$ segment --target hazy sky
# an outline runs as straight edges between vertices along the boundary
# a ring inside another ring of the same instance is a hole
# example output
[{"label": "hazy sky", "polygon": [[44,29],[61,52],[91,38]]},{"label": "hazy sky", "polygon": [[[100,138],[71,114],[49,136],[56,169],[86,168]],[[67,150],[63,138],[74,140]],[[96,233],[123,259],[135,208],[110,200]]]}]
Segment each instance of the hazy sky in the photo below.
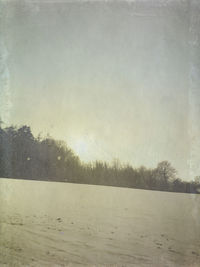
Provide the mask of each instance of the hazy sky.
[{"label": "hazy sky", "polygon": [[[92,2],[36,1],[5,1],[3,5],[5,11],[1,28],[3,38],[0,43],[2,55],[1,60],[4,65],[4,77],[1,82],[2,119],[8,124],[12,123],[18,125],[26,124],[32,127],[34,134],[43,133],[48,133],[55,138],[65,140],[70,147],[85,161],[100,159],[110,161],[114,158],[118,158],[123,162],[128,162],[136,167],[142,165],[149,167],[155,167],[159,161],[169,160],[178,171],[182,178],[188,179],[195,175],[200,174],[198,163],[193,163],[194,168],[191,172],[192,145],[191,122],[191,97],[190,93],[191,83],[190,77],[191,69],[191,8],[188,1],[174,1]],[[195,153],[199,154],[200,150],[198,146]],[[193,57],[198,56],[194,49]],[[200,157],[195,155],[197,162]],[[198,127],[195,133],[199,134]]]}]

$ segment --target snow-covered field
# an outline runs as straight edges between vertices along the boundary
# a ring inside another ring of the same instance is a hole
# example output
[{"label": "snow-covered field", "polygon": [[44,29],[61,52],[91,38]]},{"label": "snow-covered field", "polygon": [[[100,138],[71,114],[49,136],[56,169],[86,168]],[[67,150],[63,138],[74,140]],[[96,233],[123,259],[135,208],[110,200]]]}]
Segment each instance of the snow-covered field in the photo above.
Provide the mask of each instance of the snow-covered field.
[{"label": "snow-covered field", "polygon": [[109,266],[200,266],[200,195],[196,195],[149,191],[132,189],[62,183],[0,179],[0,266]]}]

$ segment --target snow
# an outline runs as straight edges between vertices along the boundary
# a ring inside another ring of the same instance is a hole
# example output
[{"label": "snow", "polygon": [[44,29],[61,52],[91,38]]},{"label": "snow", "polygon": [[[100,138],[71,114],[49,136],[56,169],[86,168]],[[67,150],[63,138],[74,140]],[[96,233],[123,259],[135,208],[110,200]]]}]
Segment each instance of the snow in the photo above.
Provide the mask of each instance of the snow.
[{"label": "snow", "polygon": [[6,179],[0,178],[0,266],[102,266],[175,266],[200,266],[200,195],[161,192],[100,186],[22,180]]}]

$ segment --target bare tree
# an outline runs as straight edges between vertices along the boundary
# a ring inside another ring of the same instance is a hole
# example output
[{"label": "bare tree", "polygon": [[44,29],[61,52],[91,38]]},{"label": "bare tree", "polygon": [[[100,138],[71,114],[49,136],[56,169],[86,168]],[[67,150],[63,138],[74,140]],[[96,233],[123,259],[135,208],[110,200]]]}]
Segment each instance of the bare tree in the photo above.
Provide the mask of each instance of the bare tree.
[{"label": "bare tree", "polygon": [[166,181],[175,179],[176,177],[177,172],[175,168],[173,168],[170,162],[167,161],[163,161],[159,163],[158,162],[157,169],[161,177],[165,180],[166,180]]},{"label": "bare tree", "polygon": [[157,178],[159,180],[160,184],[160,189],[163,190],[169,190],[170,184],[176,177],[177,171],[172,167],[170,162],[166,161],[161,161],[163,162],[158,163],[156,170]]}]

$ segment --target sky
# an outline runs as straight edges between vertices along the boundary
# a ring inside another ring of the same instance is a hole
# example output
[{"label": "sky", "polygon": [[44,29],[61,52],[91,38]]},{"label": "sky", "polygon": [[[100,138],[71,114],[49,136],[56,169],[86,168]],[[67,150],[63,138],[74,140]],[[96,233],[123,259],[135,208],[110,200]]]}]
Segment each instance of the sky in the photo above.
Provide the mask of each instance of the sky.
[{"label": "sky", "polygon": [[45,136],[48,132],[53,138],[64,140],[79,156],[82,161],[89,162],[95,160],[112,161],[118,159],[124,163],[129,163],[136,167],[143,165],[151,168],[156,166],[159,161],[168,160],[178,171],[180,177],[188,180],[200,174],[199,160],[200,145],[198,139],[200,132],[198,125],[199,111],[198,90],[199,58],[198,54],[197,25],[195,21],[195,11],[198,6],[192,5],[193,1],[138,1],[125,1],[94,1],[1,1],[2,8],[1,19],[1,36],[0,45],[2,74],[0,84],[1,118],[6,125],[29,125],[36,136],[40,133]]}]

